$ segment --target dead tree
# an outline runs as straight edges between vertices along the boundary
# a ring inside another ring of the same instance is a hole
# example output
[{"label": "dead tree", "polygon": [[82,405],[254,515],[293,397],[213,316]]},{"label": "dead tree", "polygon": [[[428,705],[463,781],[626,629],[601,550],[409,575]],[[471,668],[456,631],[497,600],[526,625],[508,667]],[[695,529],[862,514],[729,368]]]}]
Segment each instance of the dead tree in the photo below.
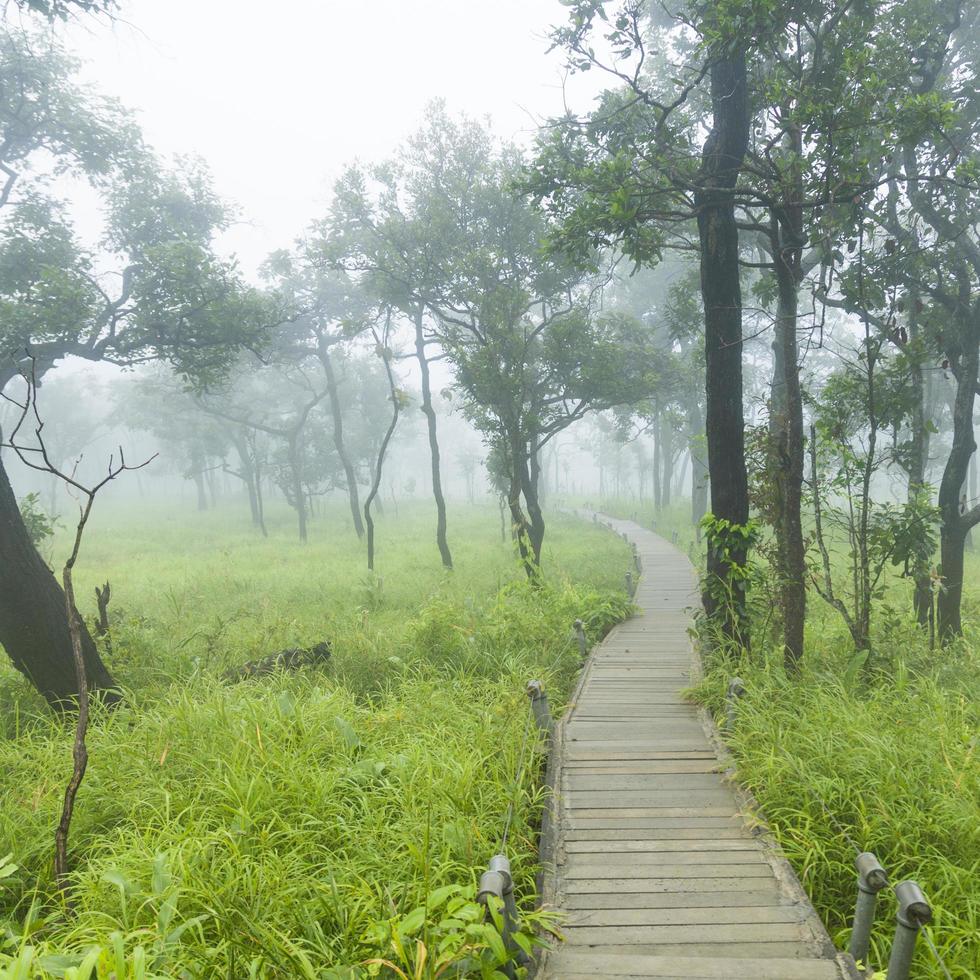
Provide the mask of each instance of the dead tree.
[{"label": "dead tree", "polygon": [[[7,441],[0,441],[0,448],[10,448],[22,462],[33,470],[50,474],[64,483],[69,494],[77,497],[79,512],[72,548],[62,571],[64,598],[77,684],[77,711],[73,750],[73,769],[66,788],[61,816],[55,834],[55,852],[54,867],[56,880],[70,910],[68,840],[75,801],[86,771],[88,760],[86,740],[89,720],[90,700],[83,638],[85,627],[75,600],[73,573],[80,552],[82,539],[98,493],[124,472],[139,469],[149,464],[156,455],[135,466],[128,466],[121,446],[117,458],[111,455],[104,477],[92,485],[84,484],[76,477],[80,456],[69,473],[61,470],[49,456],[43,437],[44,424],[37,405],[37,382],[32,359],[31,374],[25,377],[26,389],[25,400],[21,403],[0,392],[0,397],[17,407],[19,414]],[[109,596],[108,582],[102,594],[98,592],[100,603],[100,619],[104,619]],[[33,428],[33,444],[27,433]]]}]

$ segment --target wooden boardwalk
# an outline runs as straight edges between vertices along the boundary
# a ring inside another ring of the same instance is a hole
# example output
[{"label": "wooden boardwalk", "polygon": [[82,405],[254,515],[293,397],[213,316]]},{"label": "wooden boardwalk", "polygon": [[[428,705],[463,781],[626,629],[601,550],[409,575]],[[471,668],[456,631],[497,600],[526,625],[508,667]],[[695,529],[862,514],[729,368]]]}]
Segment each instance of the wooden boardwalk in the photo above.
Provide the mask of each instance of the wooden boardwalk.
[{"label": "wooden boardwalk", "polygon": [[590,655],[573,702],[556,734],[557,776],[545,849],[553,853],[546,864],[545,903],[563,912],[565,941],[543,956],[536,976],[566,980],[599,980],[603,978],[710,978],[716,980],[835,980],[857,976],[837,954],[788,865],[756,822],[747,820],[698,712],[679,692],[692,682],[692,647],[687,631],[696,597],[694,572],[686,557],[663,539],[629,521],[609,522],[635,542],[643,566],[635,601],[642,611],[615,629]]}]

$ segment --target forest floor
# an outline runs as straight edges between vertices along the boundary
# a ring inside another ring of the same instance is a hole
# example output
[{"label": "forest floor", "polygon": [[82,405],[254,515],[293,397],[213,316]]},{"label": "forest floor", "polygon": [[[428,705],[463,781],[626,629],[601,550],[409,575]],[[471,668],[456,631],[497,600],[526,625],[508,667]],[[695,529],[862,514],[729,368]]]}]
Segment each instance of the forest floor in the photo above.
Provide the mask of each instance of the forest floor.
[{"label": "forest floor", "polygon": [[[562,514],[550,517],[542,588],[528,587],[493,508],[453,507],[449,525],[457,571],[440,568],[429,505],[392,506],[379,521],[377,574],[367,574],[364,552],[339,504],[312,520],[310,543],[299,544],[288,510],[271,513],[269,538],[254,533],[238,506],[193,515],[170,508],[98,513],[85,540],[76,579],[85,615],[94,614],[94,586],[108,579],[112,585],[110,666],[128,696],[109,717],[97,710],[89,738],[90,761],[71,832],[75,916],[66,921],[51,878],[53,832],[70,767],[71,729],[50,716],[17,673],[0,667],[0,828],[0,888],[0,977],[5,957],[37,955],[25,976],[62,976],[87,953],[103,976],[350,977],[352,964],[387,955],[411,973],[424,941],[432,957],[469,958],[476,976],[499,956],[474,904],[475,883],[498,844],[510,800],[517,800],[509,840],[518,891],[532,904],[540,792],[537,765],[515,786],[528,715],[525,682],[540,678],[559,711],[580,664],[571,623],[581,617],[593,639],[629,612],[623,577],[632,560],[627,545],[607,532]],[[224,670],[289,647],[306,647],[325,639],[333,648],[329,666],[228,683]],[[51,551],[56,568],[67,541],[62,532]]]},{"label": "forest floor", "polygon": [[[727,680],[737,672],[749,692],[740,703],[736,731],[728,740],[740,781],[752,791],[839,949],[847,947],[855,898],[854,846],[875,852],[894,884],[908,877],[919,881],[932,905],[935,918],[930,933],[954,980],[976,980],[980,968],[980,551],[968,552],[963,611],[965,638],[945,649],[930,646],[928,635],[911,617],[911,584],[897,574],[890,575],[875,607],[870,658],[857,657],[839,614],[811,590],[808,596],[806,660],[799,678],[786,678],[778,646],[772,583],[761,564],[754,581],[752,652],[736,664],[708,664],[705,680],[692,695],[722,717]],[[655,515],[651,504],[611,499],[600,506],[614,516],[636,519],[669,539],[676,530],[679,547],[699,557],[687,500]],[[894,930],[894,900],[881,898],[869,961],[883,970]],[[941,980],[946,976],[925,942],[919,942],[914,977]],[[842,563],[845,549],[840,548],[834,560]]]}]

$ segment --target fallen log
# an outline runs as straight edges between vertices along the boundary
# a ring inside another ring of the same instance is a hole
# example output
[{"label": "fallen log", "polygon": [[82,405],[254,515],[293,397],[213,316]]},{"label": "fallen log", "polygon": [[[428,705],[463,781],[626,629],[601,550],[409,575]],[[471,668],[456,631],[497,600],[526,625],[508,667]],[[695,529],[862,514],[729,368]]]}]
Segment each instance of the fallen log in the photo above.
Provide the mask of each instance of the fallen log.
[{"label": "fallen log", "polygon": [[259,659],[228,669],[222,676],[226,682],[235,683],[251,678],[268,675],[280,670],[293,671],[308,666],[322,665],[330,661],[331,651],[328,642],[320,642],[309,648],[289,648]]}]

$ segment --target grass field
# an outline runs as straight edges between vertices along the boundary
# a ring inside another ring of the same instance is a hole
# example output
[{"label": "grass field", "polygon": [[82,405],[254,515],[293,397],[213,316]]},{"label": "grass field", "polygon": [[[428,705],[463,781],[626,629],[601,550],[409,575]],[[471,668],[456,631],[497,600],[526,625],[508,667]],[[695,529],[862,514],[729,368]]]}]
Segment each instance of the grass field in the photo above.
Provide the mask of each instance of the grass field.
[{"label": "grass field", "polygon": [[[578,667],[571,622],[581,616],[594,638],[628,611],[622,583],[631,555],[619,538],[569,517],[551,516],[541,588],[526,584],[493,509],[453,509],[449,518],[457,571],[441,570],[428,506],[403,506],[379,523],[377,575],[366,574],[364,552],[337,508],[314,521],[308,546],[299,544],[288,512],[273,514],[268,540],[254,534],[238,508],[202,514],[163,511],[98,514],[83,549],[76,589],[85,598],[105,578],[113,584],[111,668],[128,693],[124,705],[107,717],[98,713],[89,738],[91,760],[71,834],[77,914],[68,921],[51,879],[52,837],[70,764],[71,732],[48,715],[18,674],[0,669],[0,856],[12,852],[7,877],[0,877],[0,948],[11,958],[0,977],[83,975],[85,954],[103,976],[346,977],[377,970],[355,966],[372,957],[390,956],[410,971],[423,941],[431,957],[467,961],[472,976],[490,975],[499,957],[472,901],[475,881],[498,846],[508,802],[517,800],[509,846],[522,899],[532,904],[538,806],[537,765],[514,785],[528,716],[525,681],[541,678],[559,711]],[[334,650],[329,667],[230,684],[220,679],[224,669],[272,652],[328,640]],[[34,963],[16,974],[18,955]],[[54,562],[67,542],[55,542]]]}]

